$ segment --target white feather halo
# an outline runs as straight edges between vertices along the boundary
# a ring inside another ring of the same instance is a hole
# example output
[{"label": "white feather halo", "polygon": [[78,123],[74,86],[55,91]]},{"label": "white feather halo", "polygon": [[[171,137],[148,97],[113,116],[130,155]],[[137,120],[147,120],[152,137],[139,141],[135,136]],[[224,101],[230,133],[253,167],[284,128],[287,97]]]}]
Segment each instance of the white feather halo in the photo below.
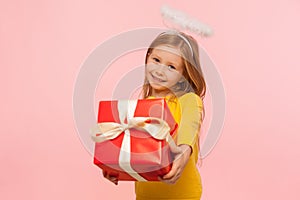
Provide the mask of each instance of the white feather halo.
[{"label": "white feather halo", "polygon": [[181,29],[190,31],[199,35],[209,37],[207,36],[211,36],[213,34],[213,30],[207,25],[202,23],[196,19],[193,18],[189,16],[185,13],[181,11],[173,9],[166,5],[163,5],[160,10],[162,17],[166,20],[167,20],[174,24],[179,26]]}]

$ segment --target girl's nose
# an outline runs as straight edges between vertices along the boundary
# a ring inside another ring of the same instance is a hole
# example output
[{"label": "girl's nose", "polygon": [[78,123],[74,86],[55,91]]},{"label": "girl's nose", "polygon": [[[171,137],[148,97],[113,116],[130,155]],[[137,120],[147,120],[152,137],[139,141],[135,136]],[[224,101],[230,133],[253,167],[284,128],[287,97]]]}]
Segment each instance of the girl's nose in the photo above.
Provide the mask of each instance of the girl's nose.
[{"label": "girl's nose", "polygon": [[156,75],[161,77],[162,75],[163,77],[163,72],[160,70],[156,70],[155,73]]},{"label": "girl's nose", "polygon": [[166,67],[162,64],[158,64],[156,68],[156,74],[159,75],[163,75],[164,71]]}]

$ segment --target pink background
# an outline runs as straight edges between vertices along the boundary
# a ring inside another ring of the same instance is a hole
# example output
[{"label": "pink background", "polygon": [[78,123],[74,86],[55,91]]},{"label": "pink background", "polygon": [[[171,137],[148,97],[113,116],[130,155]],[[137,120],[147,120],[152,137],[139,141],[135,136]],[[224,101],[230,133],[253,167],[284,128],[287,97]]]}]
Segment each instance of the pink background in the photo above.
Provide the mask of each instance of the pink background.
[{"label": "pink background", "polygon": [[214,27],[215,36],[201,42],[217,66],[223,80],[226,93],[226,118],[221,138],[214,149],[204,161],[201,171],[203,182],[203,199],[211,200],[226,199],[234,200],[267,199],[299,199],[300,171],[300,138],[299,107],[300,63],[299,59],[300,45],[299,34],[300,2],[296,0],[260,0],[244,1],[235,0],[221,1],[172,0],[166,1],[122,1],[112,0],[104,2],[71,0],[49,1],[30,0],[26,1],[0,1],[0,27],[1,105],[0,164],[0,199],[90,199],[120,199],[129,200],[135,197],[132,183],[120,183],[117,187],[102,178],[99,169],[92,164],[92,158],[82,145],[75,128],[72,109],[72,99],[74,83],[82,63],[93,49],[102,42],[114,35],[127,30],[144,27],[163,27],[158,10],[163,2],[185,11]]}]

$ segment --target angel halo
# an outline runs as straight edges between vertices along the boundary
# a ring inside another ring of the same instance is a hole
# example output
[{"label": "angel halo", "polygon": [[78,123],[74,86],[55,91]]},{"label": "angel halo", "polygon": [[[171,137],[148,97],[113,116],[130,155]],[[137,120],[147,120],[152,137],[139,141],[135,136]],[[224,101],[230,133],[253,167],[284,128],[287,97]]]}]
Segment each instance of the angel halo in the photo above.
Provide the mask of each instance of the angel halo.
[{"label": "angel halo", "polygon": [[[181,11],[173,9],[166,5],[163,5],[160,10],[164,24],[171,29],[161,34],[166,34],[175,35],[179,36],[189,47],[191,51],[191,52],[193,56],[193,51],[192,47],[190,43],[186,37],[180,33],[181,30],[185,31],[189,31],[203,37],[208,37],[212,35],[213,34],[213,30],[207,25],[203,23],[202,23],[196,19],[189,16],[185,13]],[[169,26],[167,23],[167,21],[171,23]]]},{"label": "angel halo", "polygon": [[[213,30],[207,25],[203,23],[196,19],[189,16],[185,13],[181,11],[168,7],[170,6],[165,5],[161,7],[160,11],[163,19],[175,25],[180,26],[177,29],[185,30],[192,32],[196,34],[204,37],[208,37],[212,35],[213,34]],[[176,30],[174,27],[169,27]]]}]

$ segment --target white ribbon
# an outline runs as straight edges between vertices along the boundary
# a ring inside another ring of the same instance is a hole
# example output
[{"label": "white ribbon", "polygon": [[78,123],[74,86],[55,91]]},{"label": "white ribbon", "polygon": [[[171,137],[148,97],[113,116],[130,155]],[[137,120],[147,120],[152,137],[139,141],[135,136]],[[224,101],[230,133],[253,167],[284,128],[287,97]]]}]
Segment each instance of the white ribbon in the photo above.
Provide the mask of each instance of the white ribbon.
[{"label": "white ribbon", "polygon": [[[130,133],[129,129],[132,128],[147,132],[156,139],[161,140],[166,140],[170,147],[172,151],[176,152],[177,147],[169,132],[170,132],[170,128],[168,124],[162,119],[153,117],[134,117],[134,113],[137,105],[137,100],[122,100],[118,102],[118,107],[120,123],[112,122],[104,122],[98,123],[96,127],[91,131],[92,135],[92,139],[96,142],[102,142],[113,139],[117,137],[124,132],[123,140],[121,146],[119,158],[119,164],[122,169],[127,173],[134,178],[139,181],[148,181],[142,177],[131,167],[130,162],[131,151],[130,148]],[[127,119],[127,123],[125,123],[125,119]]]}]

